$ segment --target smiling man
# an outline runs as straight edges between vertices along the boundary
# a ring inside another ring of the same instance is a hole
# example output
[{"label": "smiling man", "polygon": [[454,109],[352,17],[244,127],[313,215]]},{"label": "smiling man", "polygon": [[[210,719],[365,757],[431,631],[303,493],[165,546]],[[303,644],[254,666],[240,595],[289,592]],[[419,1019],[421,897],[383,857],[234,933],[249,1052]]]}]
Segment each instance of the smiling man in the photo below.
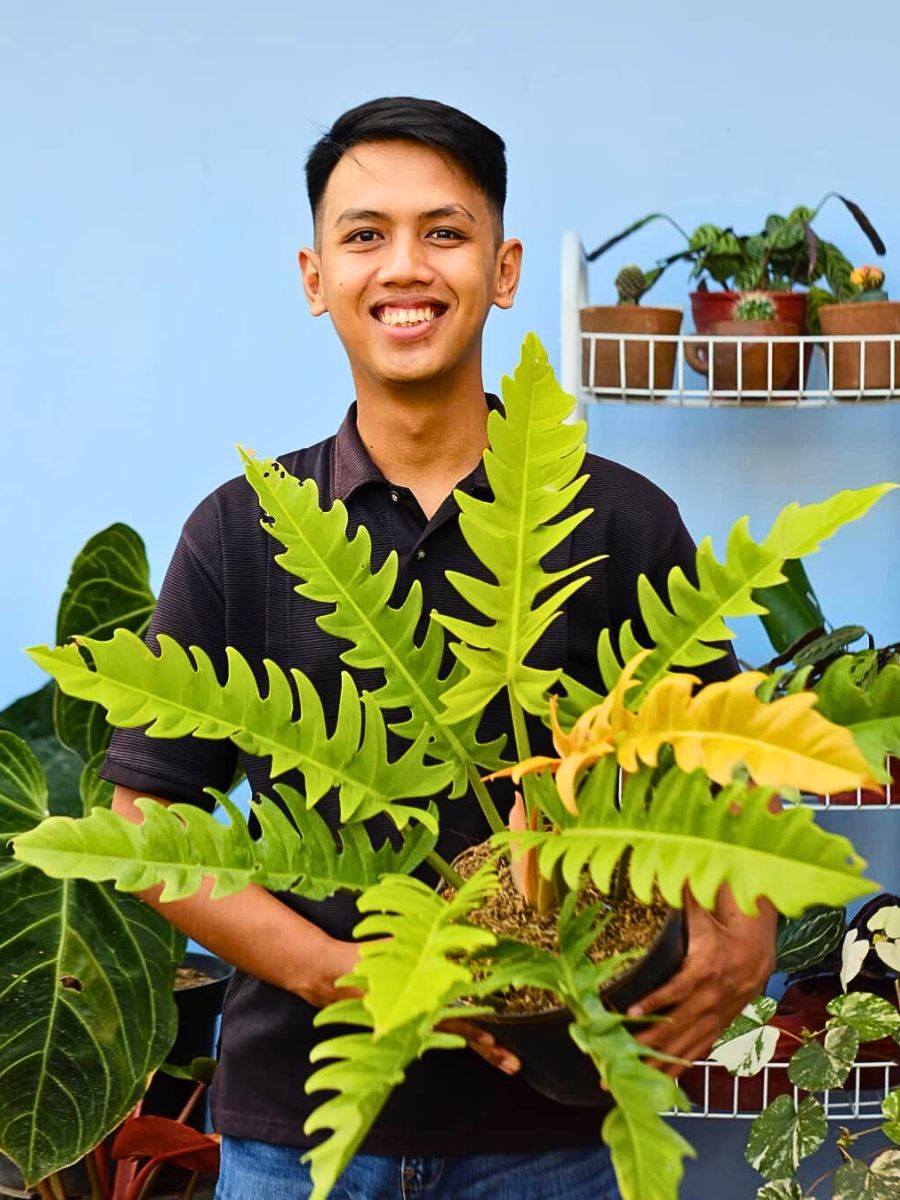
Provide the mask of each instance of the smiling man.
[{"label": "smiling man", "polygon": [[[311,151],[306,169],[316,243],[298,255],[310,312],[330,317],[347,354],[356,399],[335,436],[280,458],[292,475],[316,479],[324,508],[340,499],[348,508],[350,534],[362,523],[370,529],[376,568],[392,550],[399,556],[398,598],[417,580],[424,592],[424,609],[471,617],[446,577],[446,569],[478,570],[459,529],[455,488],[484,496],[490,493],[482,462],[488,410],[499,402],[483,390],[482,333],[490,309],[511,307],[519,279],[523,248],[502,230],[507,173],[502,139],[457,109],[431,101],[390,97],[346,112]],[[217,1200],[300,1200],[310,1194],[308,1171],[301,1164],[304,1119],[322,1098],[304,1095],[310,1049],[324,1034],[312,1025],[317,1009],[337,997],[335,981],[354,966],[356,909],[346,894],[318,903],[254,888],[211,902],[208,888],[187,900],[160,905],[157,891],[144,897],[187,933],[238,966],[224,1007],[220,1061],[213,1089],[213,1120],[223,1139]],[[471,1051],[429,1054],[413,1065],[339,1183],[335,1196],[363,1200],[426,1196],[433,1200],[613,1200],[619,1196],[595,1109],[562,1107],[537,1094],[517,1076],[517,1060],[486,1035],[460,1022]],[[342,646],[317,626],[324,607],[294,593],[292,577],[272,567],[273,550],[250,485],[236,478],[202,502],[187,522],[165,581],[148,637],[152,645],[160,631],[205,650],[221,670],[229,644],[257,665],[267,657],[308,674],[333,718],[339,694]],[[633,609],[636,579],[643,573],[661,591],[673,565],[691,570],[694,549],[673,502],[650,482],[624,467],[588,454],[581,502],[595,510],[577,534],[587,541],[578,557],[609,556],[545,636],[551,660],[590,686],[599,687],[595,648],[600,629],[640,615]],[[671,1019],[643,1036],[650,1047],[687,1059],[700,1055],[765,981],[772,963],[773,915],[744,919],[724,891],[715,916],[688,906],[690,949],[680,973],[642,1004],[647,1014],[668,1007]],[[238,755],[227,741],[147,739],[140,730],[117,730],[103,772],[117,786],[114,807],[132,820],[142,819],[133,801],[142,795],[209,806],[203,787],[228,787]],[[476,802],[456,799],[437,848],[447,860],[488,833]],[[240,761],[254,790],[272,794],[268,760],[244,755]],[[509,716],[494,702],[484,714],[480,733],[487,739],[508,732]],[[730,675],[736,667],[727,657],[704,672],[707,678]],[[373,821],[372,837],[388,836],[387,819]],[[317,810],[334,821],[338,808],[325,799]],[[372,672],[356,671],[361,688],[376,683]]]}]

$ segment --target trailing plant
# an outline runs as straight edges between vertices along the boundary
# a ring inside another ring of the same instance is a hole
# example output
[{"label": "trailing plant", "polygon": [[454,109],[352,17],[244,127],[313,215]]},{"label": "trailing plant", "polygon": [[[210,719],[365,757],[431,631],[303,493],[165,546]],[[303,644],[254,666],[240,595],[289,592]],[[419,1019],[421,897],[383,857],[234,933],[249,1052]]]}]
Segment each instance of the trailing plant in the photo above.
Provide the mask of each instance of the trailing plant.
[{"label": "trailing plant", "polygon": [[[358,894],[360,953],[355,971],[343,981],[360,992],[319,1012],[317,1024],[353,1026],[317,1045],[308,1090],[331,1093],[306,1123],[306,1133],[327,1135],[309,1153],[316,1199],[326,1196],[410,1063],[429,1049],[456,1049],[465,1043],[440,1027],[464,999],[475,1017],[511,985],[545,988],[572,1014],[570,1034],[618,1105],[602,1121],[625,1200],[675,1200],[687,1145],[658,1115],[686,1103],[674,1081],[649,1065],[622,1016],[603,1005],[599,989],[623,968],[622,955],[593,963],[586,953],[599,934],[598,908],[583,895],[589,881],[603,894],[625,873],[636,896],[648,901],[655,889],[677,908],[688,880],[700,904],[710,907],[726,882],[747,914],[766,895],[788,916],[824,901],[842,902],[872,890],[848,841],[817,829],[808,810],[771,811],[774,793],[787,786],[817,791],[856,786],[878,770],[847,731],[812,709],[815,697],[802,691],[764,702],[761,673],[703,687],[683,670],[721,657],[729,617],[764,611],[757,589],[781,585],[785,560],[807,553],[872,506],[892,485],[841,493],[822,504],[785,509],[761,543],[739,521],[720,565],[705,541],[697,554],[697,585],[675,568],[664,599],[642,578],[637,597],[652,643],[642,647],[630,628],[600,634],[597,657],[608,690],[604,695],[533,661],[533,649],[592,571],[605,569],[598,557],[553,571],[543,564],[590,513],[577,505],[585,451],[583,423],[568,423],[574,402],[559,389],[540,343],[529,334],[514,378],[503,380],[505,411],[489,414],[485,467],[493,496],[485,500],[457,491],[462,534],[489,577],[447,573],[478,619],[424,613],[419,583],[395,601],[396,554],[373,572],[366,528],[347,536],[347,511],[339,501],[323,511],[314,482],[294,480],[277,462],[243,457],[282,565],[303,595],[331,606],[319,624],[342,641],[345,674],[338,718],[329,728],[306,676],[267,663],[264,689],[236,650],[229,650],[227,678],[217,678],[203,654],[162,638],[156,655],[130,633],[75,638],[67,646],[30,652],[69,695],[101,704],[122,727],[146,725],[151,736],[230,738],[250,753],[271,755],[273,778],[295,767],[304,778],[304,794],[280,786],[279,801],[254,799],[262,836],[251,840],[243,817],[221,796],[229,820],[223,826],[203,811],[139,800],[145,821],[139,827],[107,811],[80,818],[54,816],[14,838],[14,857],[57,878],[105,879],[127,892],[163,883],[164,897],[189,896],[210,875],[220,896],[252,882],[320,897],[341,890]],[[439,823],[467,791],[482,808],[492,853],[531,854],[546,904],[556,904],[556,953],[488,932],[472,916],[499,883],[491,860],[467,881],[435,851]],[[522,783],[521,828],[507,829],[484,777],[510,773]],[[499,695],[508,706],[512,745],[479,741],[480,714]],[[391,846],[373,850],[364,822],[383,811],[397,827]],[[333,838],[316,810],[328,788],[340,797],[340,831]],[[532,754],[535,716],[551,724],[557,756]],[[412,874],[427,861],[451,886],[439,895]],[[360,697],[352,671],[380,667],[382,685]],[[389,760],[385,728],[405,738],[406,751]]]}]

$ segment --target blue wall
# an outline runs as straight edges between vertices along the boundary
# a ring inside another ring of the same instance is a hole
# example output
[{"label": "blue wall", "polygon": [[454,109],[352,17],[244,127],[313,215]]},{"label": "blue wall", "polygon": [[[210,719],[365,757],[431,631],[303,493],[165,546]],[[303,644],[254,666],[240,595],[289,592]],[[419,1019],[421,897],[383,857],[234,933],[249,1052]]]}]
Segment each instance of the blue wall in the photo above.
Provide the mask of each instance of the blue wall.
[{"label": "blue wall", "polygon": [[[900,297],[900,161],[896,153],[896,61],[900,21],[896,0],[874,0],[852,9],[836,0],[794,4],[764,0],[731,13],[712,0],[555,3],[533,16],[508,0],[434,7],[363,4],[349,0],[339,7],[273,1],[132,4],[82,0],[80,4],[6,2],[0,10],[0,127],[4,185],[0,191],[0,399],[3,458],[0,501],[0,706],[42,682],[19,647],[53,638],[56,602],[74,554],[90,534],[114,520],[128,521],[146,537],[157,585],[183,518],[204,493],[236,471],[236,440],[273,454],[327,435],[353,396],[340,349],[327,324],[307,318],[295,262],[296,248],[310,239],[301,168],[307,148],[342,109],[378,94],[405,92],[439,98],[469,110],[505,135],[511,160],[508,228],[526,243],[525,278],[515,310],[492,317],[485,368],[489,387],[514,364],[523,334],[534,328],[558,358],[560,234],[573,227],[590,247],[646,211],[665,209],[687,228],[703,220],[746,227],[834,188],[862,203],[888,243],[888,282]],[[781,504],[900,475],[900,405],[877,409],[782,412],[592,410],[591,447],[647,472],[676,496],[694,532],[722,534],[745,511],[759,532]],[[891,496],[865,523],[842,533],[809,567],[833,622],[862,621],[882,640],[900,637],[900,496]],[[591,269],[591,299],[604,301],[622,261],[650,262],[673,245],[661,224]],[[827,208],[818,230],[862,262],[872,253],[839,205]],[[895,875],[900,826],[882,815],[882,865]],[[663,303],[684,303],[686,275],[673,270],[654,294]],[[762,653],[762,640],[749,629],[744,654]]]}]

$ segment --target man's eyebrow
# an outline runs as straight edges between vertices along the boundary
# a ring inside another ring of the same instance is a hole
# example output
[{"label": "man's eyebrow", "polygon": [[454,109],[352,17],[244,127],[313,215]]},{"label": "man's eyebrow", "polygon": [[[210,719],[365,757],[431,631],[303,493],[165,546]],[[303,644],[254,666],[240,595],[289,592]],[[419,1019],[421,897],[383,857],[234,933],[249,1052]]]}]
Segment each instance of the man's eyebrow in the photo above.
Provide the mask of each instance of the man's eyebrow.
[{"label": "man's eyebrow", "polygon": [[[421,213],[419,218],[427,220],[453,217],[462,215],[475,224],[476,219],[470,211],[461,204],[452,203]],[[365,220],[388,220],[388,214],[376,210],[360,208],[354,208],[343,211],[336,219],[335,224]]]}]

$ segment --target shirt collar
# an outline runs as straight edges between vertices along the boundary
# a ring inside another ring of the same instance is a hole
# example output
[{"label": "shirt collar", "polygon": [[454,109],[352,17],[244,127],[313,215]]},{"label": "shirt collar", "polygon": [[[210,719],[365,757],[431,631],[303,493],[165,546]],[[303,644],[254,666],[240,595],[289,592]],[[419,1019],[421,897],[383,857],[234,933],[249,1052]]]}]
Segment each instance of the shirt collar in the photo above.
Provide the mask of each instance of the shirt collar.
[{"label": "shirt collar", "polygon": [[[334,439],[332,454],[332,482],[334,499],[346,502],[361,487],[368,483],[378,483],[385,484],[389,482],[373,461],[359,435],[357,427],[357,406],[355,401],[350,407]],[[489,490],[489,484],[482,458],[474,469],[460,484],[467,490]],[[496,395],[487,392],[485,397],[489,410],[502,412],[502,404]]]}]

